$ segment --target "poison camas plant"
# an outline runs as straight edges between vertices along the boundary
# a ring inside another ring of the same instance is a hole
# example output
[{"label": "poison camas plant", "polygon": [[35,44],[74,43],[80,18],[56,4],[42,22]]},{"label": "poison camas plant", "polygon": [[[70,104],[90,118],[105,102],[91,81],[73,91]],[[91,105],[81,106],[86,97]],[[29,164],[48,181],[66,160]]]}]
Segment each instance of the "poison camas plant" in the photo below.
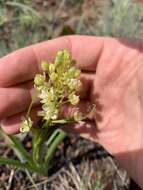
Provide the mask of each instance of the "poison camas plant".
[{"label": "poison camas plant", "polygon": [[66,136],[65,132],[61,130],[62,126],[70,123],[81,122],[84,118],[81,113],[77,108],[69,115],[61,117],[60,112],[63,106],[68,103],[68,104],[76,107],[79,101],[79,97],[76,92],[81,88],[81,82],[79,79],[80,74],[80,70],[75,67],[75,61],[73,61],[70,55],[67,50],[62,50],[57,53],[54,63],[50,63],[43,61],[41,65],[43,73],[41,74],[37,74],[34,79],[34,86],[37,92],[36,95],[40,99],[42,110],[38,112],[38,116],[41,117],[41,122],[37,127],[33,127],[33,122],[30,116],[31,109],[32,103],[30,105],[26,117],[22,119],[20,130],[22,132],[27,132],[32,131],[32,137],[31,139],[32,143],[32,147],[30,152],[27,151],[21,142],[17,137],[13,136],[9,136],[3,133],[4,138],[8,140],[10,146],[14,151],[17,156],[16,160],[1,156],[0,157],[0,164],[6,164],[11,165],[15,167],[27,169],[38,173],[46,176],[47,175],[52,162],[51,161],[57,148]]},{"label": "poison camas plant", "polygon": [[[42,62],[41,66],[43,73],[41,74],[37,74],[34,79],[34,86],[38,93],[38,98],[40,98],[40,101],[42,105],[42,110],[38,112],[38,116],[40,116],[45,124],[44,127],[47,127],[52,126],[59,123],[61,124],[65,124],[71,122],[80,122],[82,119],[82,114],[77,110],[70,116],[65,117],[62,119],[58,119],[58,116],[61,109],[63,105],[68,103],[72,105],[77,105],[79,101],[79,97],[76,93],[81,87],[81,82],[79,79],[80,74],[80,70],[75,67],[75,62],[71,57],[69,53],[66,49],[63,50],[58,52],[55,59],[54,63],[49,63],[45,61]],[[20,130],[22,132],[28,132],[32,127],[33,123],[29,115],[30,110],[24,119],[23,119]]]}]

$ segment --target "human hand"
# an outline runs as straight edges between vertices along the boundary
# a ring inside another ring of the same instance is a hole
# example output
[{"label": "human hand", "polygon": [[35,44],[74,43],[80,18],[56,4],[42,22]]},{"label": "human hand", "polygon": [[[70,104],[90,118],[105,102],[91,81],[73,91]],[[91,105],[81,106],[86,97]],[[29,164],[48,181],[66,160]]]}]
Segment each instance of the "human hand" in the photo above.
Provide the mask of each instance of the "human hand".
[{"label": "human hand", "polygon": [[[67,36],[28,47],[17,51],[1,59],[0,60],[0,111],[0,117],[2,128],[8,133],[14,133],[18,132],[21,118],[26,112],[30,102],[31,102],[31,96],[34,92],[32,84],[32,79],[36,73],[40,72],[40,64],[41,60],[45,60],[52,61],[57,51],[64,48],[69,49],[73,58],[77,61],[77,65],[82,71],[83,90],[80,91],[81,99],[80,106],[83,111],[87,104],[96,104],[96,112],[89,117],[89,123],[82,125],[69,126],[67,130],[71,131],[98,142],[102,144],[106,149],[118,159],[121,164],[138,183],[143,187],[141,178],[143,169],[142,165],[143,133],[143,107],[143,89],[142,85],[143,75],[143,55],[142,51],[143,47],[143,43],[138,41],[131,41],[119,39],[81,36]],[[36,101],[32,111],[33,119],[37,122],[36,112],[39,108],[39,103]]]}]

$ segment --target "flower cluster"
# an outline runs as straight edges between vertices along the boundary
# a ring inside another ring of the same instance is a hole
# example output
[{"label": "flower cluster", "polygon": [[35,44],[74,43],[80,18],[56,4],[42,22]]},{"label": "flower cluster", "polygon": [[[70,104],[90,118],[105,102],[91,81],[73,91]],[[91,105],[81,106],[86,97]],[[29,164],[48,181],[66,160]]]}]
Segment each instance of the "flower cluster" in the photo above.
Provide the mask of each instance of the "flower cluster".
[{"label": "flower cluster", "polygon": [[[49,63],[45,61],[43,61],[41,65],[43,73],[44,74],[37,74],[35,77],[34,81],[34,85],[36,89],[38,92],[38,96],[42,105],[42,110],[38,112],[38,116],[41,116],[46,123],[46,124],[51,125],[53,120],[57,120],[60,109],[63,104],[68,103],[72,104],[73,105],[77,105],[79,101],[79,97],[76,93],[81,87],[81,82],[79,79],[80,74],[80,70],[75,67],[75,62],[71,57],[69,53],[65,48],[64,50],[60,51],[58,51],[55,59],[54,63]],[[73,116],[75,118],[75,122],[81,119],[80,114],[77,110]],[[32,124],[32,122],[28,122],[24,121],[23,120],[21,130],[22,132],[24,128],[28,129],[26,125],[27,124]],[[29,129],[31,128],[33,126],[29,126]],[[27,120],[31,121],[30,118]]]}]

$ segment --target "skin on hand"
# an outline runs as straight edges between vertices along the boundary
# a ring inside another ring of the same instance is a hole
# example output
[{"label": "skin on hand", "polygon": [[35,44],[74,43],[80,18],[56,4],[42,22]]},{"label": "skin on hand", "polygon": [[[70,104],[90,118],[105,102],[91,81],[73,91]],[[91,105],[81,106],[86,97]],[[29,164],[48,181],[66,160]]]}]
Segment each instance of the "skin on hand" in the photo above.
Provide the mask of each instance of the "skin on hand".
[{"label": "skin on hand", "polygon": [[[116,157],[121,164],[143,189],[143,180],[142,182],[143,168],[142,164],[143,158],[143,87],[142,83],[143,79],[143,43],[138,40],[134,40],[80,36],[67,36],[44,42],[19,50],[0,59],[0,117],[2,129],[8,133],[15,133],[19,131],[19,127],[22,115],[26,114],[27,109],[31,100],[31,97],[34,92],[32,81],[35,75],[41,71],[40,66],[41,61],[44,60],[53,61],[57,51],[65,48],[69,50],[73,58],[77,61],[77,65],[82,71],[81,79],[83,83],[83,88],[80,93],[81,99],[79,107],[84,110],[86,105],[91,104],[91,105],[96,104],[96,112],[93,112],[89,117],[89,122],[83,125],[68,126],[66,130],[83,136],[94,141],[101,143],[110,153]],[[32,111],[32,116],[36,124],[37,120],[36,113],[40,108],[38,102],[35,102]],[[66,107],[66,112],[72,108]]]}]

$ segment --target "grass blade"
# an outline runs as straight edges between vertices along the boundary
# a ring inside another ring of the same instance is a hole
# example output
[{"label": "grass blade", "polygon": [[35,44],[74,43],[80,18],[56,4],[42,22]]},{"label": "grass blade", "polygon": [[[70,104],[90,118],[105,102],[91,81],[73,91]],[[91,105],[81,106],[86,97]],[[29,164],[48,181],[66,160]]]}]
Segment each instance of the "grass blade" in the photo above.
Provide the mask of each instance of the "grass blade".
[{"label": "grass blade", "polygon": [[67,135],[64,131],[60,130],[59,133],[55,138],[55,140],[54,138],[52,143],[51,141],[51,144],[48,149],[47,153],[45,157],[45,164],[47,168],[49,164],[49,163],[53,156],[55,151],[56,150],[58,146],[63,140]]},{"label": "grass blade", "polygon": [[22,158],[23,161],[27,161],[30,165],[33,165],[33,161],[31,156],[24,147],[18,138],[13,135],[8,135],[2,131],[1,133],[3,137],[7,140],[8,144],[8,146],[10,146],[16,154],[18,157],[19,159],[19,157]]}]

